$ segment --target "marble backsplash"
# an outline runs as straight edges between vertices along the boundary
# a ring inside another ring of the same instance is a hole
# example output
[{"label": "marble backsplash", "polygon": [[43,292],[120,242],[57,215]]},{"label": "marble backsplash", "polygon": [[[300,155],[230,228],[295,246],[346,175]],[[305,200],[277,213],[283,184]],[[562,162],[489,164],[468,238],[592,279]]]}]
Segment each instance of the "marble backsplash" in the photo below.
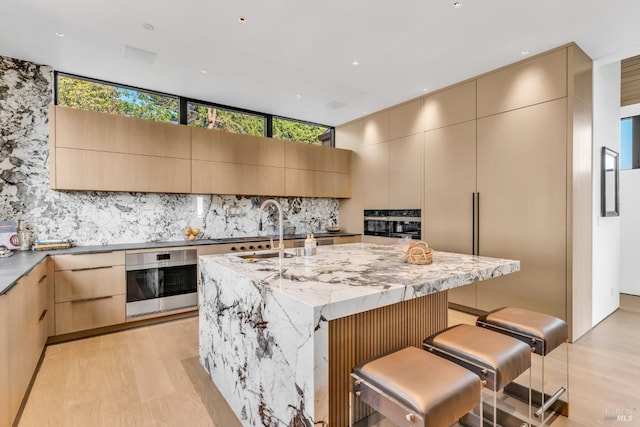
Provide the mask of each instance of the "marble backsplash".
[{"label": "marble backsplash", "polygon": [[[99,245],[137,242],[182,240],[184,226],[201,227],[204,238],[253,236],[258,235],[259,207],[265,197],[138,193],[74,192],[53,191],[49,189],[48,140],[48,106],[53,100],[53,71],[50,67],[0,56],[0,220],[19,220],[32,228],[35,236],[41,239],[70,238],[78,245]],[[334,199],[292,198],[278,198],[283,207],[284,216],[299,233],[317,232],[338,223],[338,201]],[[262,220],[267,224],[277,220],[277,213],[271,208]]]}]

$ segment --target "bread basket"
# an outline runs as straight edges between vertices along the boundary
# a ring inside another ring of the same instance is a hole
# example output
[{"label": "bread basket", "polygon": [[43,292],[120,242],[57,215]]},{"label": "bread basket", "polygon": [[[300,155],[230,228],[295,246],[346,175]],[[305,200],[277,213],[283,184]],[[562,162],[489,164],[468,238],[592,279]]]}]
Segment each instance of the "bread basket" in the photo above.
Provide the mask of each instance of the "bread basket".
[{"label": "bread basket", "polygon": [[421,241],[409,243],[406,253],[406,258],[408,263],[418,265],[427,265],[433,263],[433,251],[426,243],[426,242]]}]

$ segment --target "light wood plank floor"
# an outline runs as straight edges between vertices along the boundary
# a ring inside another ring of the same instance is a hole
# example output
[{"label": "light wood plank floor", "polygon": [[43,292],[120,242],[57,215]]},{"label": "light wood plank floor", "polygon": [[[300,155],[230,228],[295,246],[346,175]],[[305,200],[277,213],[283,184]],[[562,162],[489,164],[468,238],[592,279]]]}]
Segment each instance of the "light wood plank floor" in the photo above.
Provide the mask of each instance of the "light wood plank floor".
[{"label": "light wood plank floor", "polygon": [[[240,424],[198,362],[198,318],[194,317],[66,343],[49,346],[20,420],[19,427],[42,426],[203,426],[234,427]],[[640,298],[622,295],[621,308],[570,347],[570,418],[557,418],[552,427],[577,426],[611,426],[640,425],[640,414],[637,410],[640,400]],[[630,423],[605,419],[606,411],[629,410],[633,419]],[[473,317],[450,311],[450,324],[474,321]]]}]

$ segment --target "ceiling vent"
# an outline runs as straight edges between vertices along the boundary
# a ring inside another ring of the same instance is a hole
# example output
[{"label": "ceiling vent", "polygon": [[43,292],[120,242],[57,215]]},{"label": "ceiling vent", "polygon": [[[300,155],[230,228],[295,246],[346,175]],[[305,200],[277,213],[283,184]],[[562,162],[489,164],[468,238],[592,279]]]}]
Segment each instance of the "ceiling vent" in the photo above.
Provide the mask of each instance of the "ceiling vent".
[{"label": "ceiling vent", "polygon": [[325,105],[329,108],[335,110],[345,107],[348,104],[341,102],[336,101],[332,101]]},{"label": "ceiling vent", "polygon": [[123,53],[122,55],[123,59],[150,64],[154,63],[157,56],[157,53],[125,45],[123,49]]}]

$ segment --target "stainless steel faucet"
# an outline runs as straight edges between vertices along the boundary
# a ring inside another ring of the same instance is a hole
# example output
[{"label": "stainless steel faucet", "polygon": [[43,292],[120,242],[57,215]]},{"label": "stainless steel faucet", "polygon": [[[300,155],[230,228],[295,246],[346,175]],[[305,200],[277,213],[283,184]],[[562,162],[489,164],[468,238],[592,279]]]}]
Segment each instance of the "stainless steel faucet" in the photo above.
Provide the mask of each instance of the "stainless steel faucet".
[{"label": "stainless steel faucet", "polygon": [[283,212],[281,204],[277,201],[273,199],[266,199],[261,205],[259,209],[259,218],[260,216],[259,225],[259,231],[262,231],[262,221],[261,217],[263,209],[269,204],[275,205],[278,210],[279,234],[279,245],[277,249],[279,250],[279,262],[280,270],[282,270],[283,259],[284,255],[283,230]]}]

